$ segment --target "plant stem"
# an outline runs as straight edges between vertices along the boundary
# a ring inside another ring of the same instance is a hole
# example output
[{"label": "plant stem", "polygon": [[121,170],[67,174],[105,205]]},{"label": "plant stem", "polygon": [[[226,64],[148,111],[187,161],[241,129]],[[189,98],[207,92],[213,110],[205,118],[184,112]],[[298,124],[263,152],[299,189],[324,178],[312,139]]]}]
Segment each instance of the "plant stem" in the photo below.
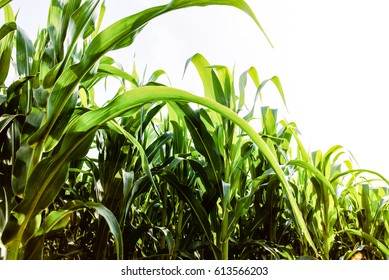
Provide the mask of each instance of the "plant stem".
[{"label": "plant stem", "polygon": [[228,229],[229,221],[229,214],[228,209],[224,209],[224,211],[223,215],[224,215],[221,225],[221,239],[220,237],[222,256],[222,260],[228,260],[229,239]]},{"label": "plant stem", "polygon": [[15,241],[15,243],[7,250],[6,255],[6,259],[9,260],[17,260],[19,259],[19,255],[20,241]]},{"label": "plant stem", "polygon": [[[167,227],[167,190],[168,184],[163,184],[162,189],[161,187],[162,199],[162,209],[161,226],[163,227]],[[166,240],[164,237],[161,241],[161,247],[163,250],[166,246]]]},{"label": "plant stem", "polygon": [[176,228],[175,240],[172,252],[172,257],[175,256],[175,252],[179,249],[181,244],[182,228],[183,215],[184,207],[184,202],[181,200],[180,199],[178,210],[179,208],[178,220]]}]

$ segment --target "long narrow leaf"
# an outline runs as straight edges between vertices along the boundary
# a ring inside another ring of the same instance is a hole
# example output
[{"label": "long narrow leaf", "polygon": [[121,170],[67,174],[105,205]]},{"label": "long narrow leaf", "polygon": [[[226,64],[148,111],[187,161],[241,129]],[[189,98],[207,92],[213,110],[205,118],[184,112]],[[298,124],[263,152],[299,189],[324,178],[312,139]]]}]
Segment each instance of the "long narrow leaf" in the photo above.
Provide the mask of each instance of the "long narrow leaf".
[{"label": "long narrow leaf", "polygon": [[159,175],[169,182],[169,183],[177,192],[183,201],[185,201],[191,207],[193,216],[198,222],[201,228],[205,234],[211,246],[212,242],[213,244],[212,237],[211,228],[206,211],[205,210],[199,201],[193,194],[187,186],[180,184],[173,173],[166,171],[162,171]]},{"label": "long narrow leaf", "polygon": [[[6,33],[8,34],[4,36],[0,42],[0,66],[1,64],[0,71],[0,85],[3,85],[7,77],[10,67],[11,58],[12,52],[13,37],[14,31],[10,31]],[[13,25],[15,21],[15,17],[12,9],[9,4],[4,7],[4,19],[5,21],[11,29],[14,27]],[[4,33],[4,28],[3,31]]]},{"label": "long narrow leaf", "polygon": [[11,32],[15,31],[17,28],[17,26],[15,22],[6,22],[0,29],[0,40],[4,38],[5,36]]},{"label": "long narrow leaf", "polygon": [[209,163],[208,174],[210,180],[216,187],[218,185],[219,195],[222,195],[221,182],[221,167],[222,165],[220,152],[211,136],[203,123],[200,118],[199,113],[192,110],[190,106],[186,104],[179,104],[179,106],[184,113],[185,117],[185,121],[192,137],[193,142],[197,150],[206,158]]},{"label": "long narrow leaf", "polygon": [[77,209],[87,208],[94,209],[98,214],[102,216],[108,225],[111,232],[115,240],[115,244],[117,256],[117,260],[122,260],[124,251],[123,250],[123,242],[122,233],[118,222],[114,214],[107,208],[103,205],[99,203],[91,202],[73,201],[73,206],[68,209],[79,210]]},{"label": "long narrow leaf", "polygon": [[387,247],[373,236],[359,230],[350,229],[347,229],[340,231],[337,233],[341,233],[343,232],[352,234],[365,239],[369,241],[385,254],[387,259],[389,258],[389,248]]},{"label": "long narrow leaf", "polygon": [[39,230],[35,232],[34,237],[37,237],[46,234],[50,233],[51,231],[64,228],[68,222],[70,215],[76,211],[86,208],[94,209],[97,213],[103,217],[107,223],[115,239],[115,242],[117,254],[117,259],[123,259],[123,246],[122,233],[119,225],[115,217],[111,211],[102,204],[92,202],[72,201],[71,205],[64,209],[56,211],[52,211],[46,218]]},{"label": "long narrow leaf", "polygon": [[[139,31],[151,20],[158,16],[171,11],[192,6],[221,5],[229,5],[240,9],[248,14],[257,24],[262,31],[262,28],[249,6],[242,0],[229,0],[207,1],[202,0],[190,1],[174,0],[166,5],[151,8],[139,13],[125,18],[116,22],[101,32],[93,39],[80,62],[66,69],[55,84],[48,103],[48,116],[47,123],[36,133],[29,139],[29,144],[34,145],[38,142],[45,142],[47,136],[51,134],[53,128],[67,101],[71,96],[80,81],[102,56],[111,50],[125,47],[130,45]],[[47,152],[54,147],[55,143],[52,142],[44,147]],[[65,127],[61,128],[56,125],[56,131],[61,134]],[[52,135],[51,139],[60,139],[59,135]]]},{"label": "long narrow leaf", "polygon": [[0,2],[0,8],[4,7],[6,5],[12,1],[13,0],[3,0],[1,1]]},{"label": "long narrow leaf", "polygon": [[316,178],[320,180],[333,197],[335,201],[337,200],[335,192],[331,184],[321,172],[316,168],[310,164],[306,162],[299,160],[292,160],[288,162],[287,165],[293,165],[301,167],[307,170],[313,174]]},{"label": "long narrow leaf", "polygon": [[185,7],[192,6],[196,6],[219,5],[226,5],[235,7],[241,10],[250,16],[254,21],[260,29],[266,38],[268,42],[271,46],[273,46],[270,40],[266,34],[263,28],[256,17],[254,13],[247,3],[245,1],[241,0],[211,0],[213,1],[207,0],[173,0],[169,5],[174,7],[174,9],[184,8]]},{"label": "long narrow leaf", "polygon": [[110,121],[110,126],[115,130],[124,135],[127,139],[130,142],[136,146],[140,155],[142,164],[142,168],[149,178],[157,192],[159,192],[159,191],[156,185],[152,174],[150,168],[148,158],[145,151],[142,146],[136,138],[129,133],[119,125],[113,121]]},{"label": "long narrow leaf", "polygon": [[79,143],[83,141],[87,134],[93,132],[93,127],[97,127],[112,119],[141,104],[158,101],[189,102],[194,102],[207,107],[215,111],[229,119],[241,128],[251,139],[255,143],[262,154],[269,162],[280,179],[296,219],[297,223],[300,227],[303,235],[316,253],[316,248],[311,238],[308,230],[298,206],[283,172],[277,162],[274,156],[266,144],[252,127],[244,120],[231,110],[210,99],[196,96],[181,90],[171,88],[159,87],[145,87],[126,92],[115,99],[106,107],[84,114],[73,126],[69,131],[67,136],[64,141],[64,145],[63,152],[65,157],[69,148],[72,149]]},{"label": "long narrow leaf", "polygon": [[[21,237],[24,233],[28,222],[38,211],[36,208],[38,202],[42,201],[45,193],[50,191],[51,181],[46,178],[51,178],[61,170],[64,170],[66,164],[78,154],[79,145],[81,145],[89,139],[100,126],[132,109],[144,104],[158,101],[181,102],[194,102],[207,107],[219,113],[224,117],[229,119],[241,128],[251,139],[257,146],[259,150],[268,161],[281,181],[286,195],[297,223],[301,230],[301,234],[308,242],[317,255],[316,247],[312,240],[306,224],[304,220],[284,174],[276,159],[266,144],[252,127],[244,120],[231,110],[210,99],[196,96],[187,92],[181,90],[170,88],[149,86],[151,87],[138,88],[127,92],[117,97],[105,107],[92,111],[87,112],[73,122],[66,134],[60,149],[59,153],[55,155],[54,159],[48,158],[47,161],[52,160],[51,165],[41,172],[37,171],[38,178],[35,182],[39,187],[39,192],[33,197],[29,198],[21,212],[25,218],[15,234],[14,235],[19,236],[18,242],[22,241]],[[39,208],[46,207],[43,203]],[[47,204],[51,202],[44,200]]]}]

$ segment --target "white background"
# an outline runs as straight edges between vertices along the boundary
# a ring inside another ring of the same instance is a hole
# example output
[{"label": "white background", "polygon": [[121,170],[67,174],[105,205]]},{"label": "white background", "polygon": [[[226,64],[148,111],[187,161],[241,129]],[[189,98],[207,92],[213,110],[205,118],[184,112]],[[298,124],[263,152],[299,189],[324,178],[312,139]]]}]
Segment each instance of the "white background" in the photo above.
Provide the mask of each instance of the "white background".
[{"label": "white background", "polygon": [[[21,279],[61,280],[76,279],[107,279],[114,280],[118,279],[145,280],[179,280],[183,279],[187,280],[224,279],[261,279],[266,280],[283,279],[314,280],[343,279],[362,279],[377,278],[381,277],[387,273],[387,262],[378,260],[374,261],[352,262],[354,261],[309,261],[305,260],[293,261],[263,261],[259,260],[247,261],[234,260],[228,261],[210,261],[206,260],[198,261],[146,261],[112,261],[108,260],[98,261],[50,261],[49,263],[44,261],[30,261],[8,261],[0,262],[0,268],[3,276],[15,277],[17,275]],[[187,269],[193,270],[204,269],[206,275],[198,276],[194,276],[156,275],[152,276],[138,275],[126,275],[122,276],[122,268],[127,272],[127,267],[131,269],[145,271],[143,268],[148,269],[159,269],[162,273],[162,268],[173,270],[180,269],[183,275]],[[240,276],[227,275],[229,266],[232,272],[234,267],[236,271],[243,270],[248,267],[251,272],[251,267],[260,268],[267,267],[268,275]],[[217,274],[224,268],[224,275]]]},{"label": "white background", "polygon": [[[211,64],[220,64],[235,68],[237,76],[251,66],[256,66],[262,80],[277,75],[281,80],[286,96],[289,113],[282,109],[282,104],[273,86],[269,84],[264,93],[264,104],[281,108],[280,118],[296,122],[302,134],[305,145],[312,150],[319,149],[323,151],[336,144],[341,144],[353,153],[361,168],[374,169],[389,178],[387,163],[389,157],[387,120],[389,63],[389,53],[387,3],[383,0],[323,0],[319,1],[299,0],[288,1],[284,0],[247,0],[275,46],[271,48],[259,30],[246,14],[232,8],[218,6],[177,11],[154,20],[140,34],[132,47],[115,54],[127,70],[131,69],[134,56],[140,74],[147,65],[148,74],[157,69],[166,70],[174,86],[196,92],[202,90],[194,69],[181,79],[186,60],[197,52],[203,54]],[[38,26],[45,27],[49,0],[30,1],[14,0],[12,5],[16,11],[20,7],[18,22],[34,39]],[[107,0],[105,26],[117,19],[157,4],[167,3],[169,1],[135,0]]]}]

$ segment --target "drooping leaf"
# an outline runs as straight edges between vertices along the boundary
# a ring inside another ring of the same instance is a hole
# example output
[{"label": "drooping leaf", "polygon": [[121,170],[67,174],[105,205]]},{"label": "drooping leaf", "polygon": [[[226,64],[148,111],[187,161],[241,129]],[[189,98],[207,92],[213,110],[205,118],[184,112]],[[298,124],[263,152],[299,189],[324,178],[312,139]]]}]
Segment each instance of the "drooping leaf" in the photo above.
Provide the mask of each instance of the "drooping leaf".
[{"label": "drooping leaf", "polygon": [[219,5],[226,5],[235,7],[241,10],[251,17],[260,29],[265,36],[270,45],[272,46],[272,44],[261,25],[256,17],[254,13],[246,2],[242,0],[211,0],[213,1],[207,0],[174,0],[170,2],[169,6],[174,7],[174,9],[184,8],[185,7],[192,6],[196,6]]},{"label": "drooping leaf", "polygon": [[105,64],[99,64],[98,70],[98,73],[102,73],[107,74],[111,76],[116,76],[123,79],[128,81],[134,85],[137,86],[139,86],[137,81],[136,80],[136,79],[126,72],[118,68],[111,65]]},{"label": "drooping leaf", "polygon": [[[54,126],[59,130],[64,129],[55,124],[65,105],[70,98],[80,81],[92,68],[98,60],[110,50],[122,48],[130,45],[139,31],[152,19],[170,11],[193,6],[220,5],[229,5],[240,9],[248,14],[257,24],[262,31],[262,28],[249,6],[242,0],[230,0],[208,1],[201,0],[193,1],[179,1],[173,1],[166,5],[151,8],[144,11],[125,18],[116,22],[101,32],[92,40],[79,63],[71,66],[64,71],[55,84],[48,103],[48,119],[46,124],[35,134],[29,140],[29,144],[33,145],[38,142],[44,142],[48,135],[50,135]],[[44,149],[49,151],[52,146],[52,144]],[[50,138],[55,139],[55,137]]]},{"label": "drooping leaf", "polygon": [[146,153],[142,146],[137,139],[125,130],[119,125],[114,122],[110,122],[110,124],[113,128],[115,130],[124,135],[128,140],[130,142],[136,146],[140,155],[141,160],[142,164],[142,168],[145,172],[149,178],[157,192],[159,192],[159,191],[156,185],[149,165],[149,161]]},{"label": "drooping leaf", "polygon": [[1,0],[0,3],[0,8],[2,8],[6,5],[12,1],[13,0]]},{"label": "drooping leaf", "polygon": [[199,224],[206,235],[211,245],[213,242],[210,223],[209,223],[206,211],[202,206],[198,199],[194,196],[192,192],[187,186],[180,184],[173,173],[165,171],[163,171],[158,175],[160,176],[169,182],[169,183],[178,193],[181,198],[187,203],[188,203],[192,210],[192,214]]},{"label": "drooping leaf", "polygon": [[[147,87],[134,89],[120,95],[113,100],[105,107],[92,111],[86,112],[74,120],[64,136],[59,152],[53,157],[48,158],[41,162],[34,170],[35,174],[31,178],[27,184],[31,184],[31,188],[25,196],[30,198],[23,202],[23,207],[17,207],[14,211],[15,214],[24,215],[25,218],[16,232],[13,223],[9,225],[10,229],[16,236],[15,240],[21,240],[28,222],[35,214],[52,202],[58,192],[58,187],[65,179],[57,175],[66,172],[70,160],[86,154],[79,152],[79,147],[92,137],[97,128],[132,109],[144,104],[158,101],[177,102],[194,102],[207,107],[217,112],[233,122],[243,130],[257,146],[261,154],[267,159],[277,175],[282,184],[287,198],[289,202],[297,224],[300,227],[302,235],[316,252],[316,248],[312,240],[296,201],[290,189],[284,173],[278,164],[272,153],[264,142],[254,129],[244,120],[231,110],[208,98],[196,96],[181,90],[164,87],[155,87],[151,86]],[[10,240],[3,235],[3,239]]]},{"label": "drooping leaf", "polygon": [[267,79],[261,82],[257,89],[255,97],[253,103],[252,102],[253,106],[252,105],[251,109],[244,118],[244,119],[249,120],[253,117],[256,107],[256,105],[258,98],[262,99],[262,90],[269,81],[273,82],[275,86],[276,86],[281,97],[283,101],[286,108],[287,109],[286,101],[285,98],[281,83],[278,77],[277,76],[273,76],[271,79]]},{"label": "drooping leaf", "polygon": [[193,111],[189,105],[185,104],[179,106],[184,113],[185,117],[186,124],[190,132],[195,146],[198,151],[206,158],[209,163],[209,168],[207,168],[207,173],[211,182],[216,186],[218,186],[220,196],[222,194],[221,183],[221,172],[222,164],[220,152],[217,147],[217,146],[201,120],[198,112]]},{"label": "drooping leaf", "polygon": [[336,195],[334,190],[331,184],[319,170],[313,166],[306,162],[299,160],[292,160],[287,163],[288,165],[292,165],[299,166],[307,170],[313,174],[317,179],[321,181],[329,193],[333,196],[334,200],[336,200]]},{"label": "drooping leaf", "polygon": [[7,130],[14,120],[18,120],[22,122],[23,122],[25,118],[26,117],[20,114],[13,115],[5,114],[4,114],[0,116],[0,134],[6,133]]},{"label": "drooping leaf", "polygon": [[339,232],[339,233],[343,232],[352,234],[359,237],[366,239],[379,249],[381,252],[385,254],[387,259],[389,258],[389,248],[382,243],[373,236],[364,232],[359,230],[350,229],[346,229]]},{"label": "drooping leaf", "polygon": [[69,221],[70,215],[73,211],[66,210],[62,210],[54,211],[50,212],[39,229],[34,233],[34,237],[35,237],[46,234],[52,231],[65,228]]},{"label": "drooping leaf", "polygon": [[158,229],[163,233],[167,242],[169,254],[173,253],[172,252],[173,244],[173,235],[171,231],[168,228],[164,227],[155,227]]},{"label": "drooping leaf", "polygon": [[95,210],[98,214],[102,216],[109,227],[110,231],[115,239],[115,245],[117,257],[118,260],[123,260],[123,241],[122,232],[119,224],[114,214],[107,208],[103,205],[99,203],[91,202],[73,201],[72,204],[74,204],[67,209],[72,210],[78,210],[84,208],[89,208]]},{"label": "drooping leaf", "polygon": [[17,26],[15,22],[7,22],[1,26],[0,31],[0,40],[4,38],[5,36],[11,32],[15,31],[17,28]]},{"label": "drooping leaf", "polygon": [[[9,73],[12,51],[12,47],[13,41],[14,31],[8,29],[13,29],[15,20],[15,17],[12,9],[9,4],[4,7],[4,21],[8,24],[5,28],[3,25],[2,29],[3,35],[5,35],[1,40],[0,43],[0,85],[3,85]],[[10,1],[2,1],[3,5],[4,5]],[[8,32],[6,36],[4,32]]]},{"label": "drooping leaf", "polygon": [[195,96],[184,91],[171,88],[161,87],[148,87],[135,89],[121,95],[116,98],[104,108],[99,109],[95,111],[89,112],[80,117],[69,131],[68,136],[64,140],[64,153],[68,148],[68,144],[71,147],[83,140],[85,136],[79,137],[72,136],[90,132],[92,127],[99,126],[103,123],[131,109],[147,102],[163,101],[178,102],[195,102],[216,111],[233,122],[246,132],[253,142],[257,145],[260,152],[267,159],[282,183],[287,197],[291,205],[292,212],[295,216],[296,222],[301,228],[303,235],[314,250],[316,249],[294,197],[290,189],[283,172],[279,166],[274,156],[262,139],[252,127],[244,120],[240,118],[231,110],[208,98]]},{"label": "drooping leaf", "polygon": [[[95,210],[98,214],[102,216],[107,223],[115,239],[116,251],[118,260],[123,260],[123,244],[122,233],[119,225],[115,217],[111,211],[102,204],[91,202],[73,201],[64,209],[50,212],[39,229],[35,232],[33,238],[39,237],[49,233],[52,231],[63,229],[68,224],[69,220],[71,214],[82,209],[87,208]],[[30,246],[29,250],[39,251],[43,251],[43,243],[41,244],[35,244],[35,246]]]}]

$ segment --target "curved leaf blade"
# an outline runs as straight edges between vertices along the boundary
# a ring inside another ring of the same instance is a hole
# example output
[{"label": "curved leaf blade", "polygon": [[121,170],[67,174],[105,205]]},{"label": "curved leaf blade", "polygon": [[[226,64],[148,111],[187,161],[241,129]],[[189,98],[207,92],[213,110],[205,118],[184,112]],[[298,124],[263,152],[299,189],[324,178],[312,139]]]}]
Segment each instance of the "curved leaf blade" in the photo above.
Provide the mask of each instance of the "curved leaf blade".
[{"label": "curved leaf blade", "polygon": [[337,232],[340,233],[342,233],[343,232],[352,234],[365,239],[369,241],[385,254],[388,259],[389,257],[389,248],[387,247],[373,236],[364,232],[359,230],[350,229],[346,229],[341,231]]},{"label": "curved leaf blade", "polygon": [[123,246],[123,239],[121,230],[118,222],[114,214],[107,208],[103,205],[99,203],[92,202],[72,201],[73,206],[69,207],[70,210],[78,210],[83,208],[87,208],[94,209],[98,214],[102,216],[108,225],[111,232],[114,237],[117,256],[117,260],[123,260],[124,253]]},{"label": "curved leaf blade", "polygon": [[[232,121],[244,131],[257,146],[262,155],[267,159],[281,182],[295,218],[296,222],[300,228],[302,235],[317,254],[317,250],[313,242],[305,222],[283,172],[276,159],[266,144],[253,128],[243,119],[230,109],[209,98],[196,96],[185,91],[172,88],[149,86],[151,87],[136,88],[120,95],[111,102],[105,107],[92,111],[87,112],[74,121],[64,136],[60,151],[52,158],[46,159],[52,161],[48,169],[41,173],[47,176],[51,176],[64,169],[71,159],[77,155],[78,146],[82,144],[101,126],[108,122],[132,109],[144,104],[158,101],[177,102],[193,102],[207,107]],[[37,212],[34,209],[41,200],[45,191],[49,190],[50,186],[50,180],[43,180],[38,193],[29,203],[30,211]],[[18,236],[23,236],[26,225],[23,225],[18,232]],[[27,219],[32,218],[31,212]],[[17,240],[21,241],[21,238]]]},{"label": "curved leaf blade", "polygon": [[[136,36],[145,25],[154,18],[170,11],[193,6],[222,5],[227,5],[235,7],[247,13],[257,24],[261,30],[263,30],[251,9],[243,0],[229,0],[207,1],[202,0],[192,1],[173,0],[169,4],[148,9],[117,21],[94,37],[84,54],[82,60],[77,64],[73,65],[66,69],[55,84],[48,103],[48,116],[47,123],[33,135],[29,140],[29,145],[34,145],[38,142],[45,142],[47,137],[51,132],[64,106],[70,98],[80,81],[92,68],[99,59],[109,51],[129,46],[134,40]],[[64,131],[65,127],[60,128],[56,128]],[[53,147],[47,147],[46,150],[48,150]]]}]

